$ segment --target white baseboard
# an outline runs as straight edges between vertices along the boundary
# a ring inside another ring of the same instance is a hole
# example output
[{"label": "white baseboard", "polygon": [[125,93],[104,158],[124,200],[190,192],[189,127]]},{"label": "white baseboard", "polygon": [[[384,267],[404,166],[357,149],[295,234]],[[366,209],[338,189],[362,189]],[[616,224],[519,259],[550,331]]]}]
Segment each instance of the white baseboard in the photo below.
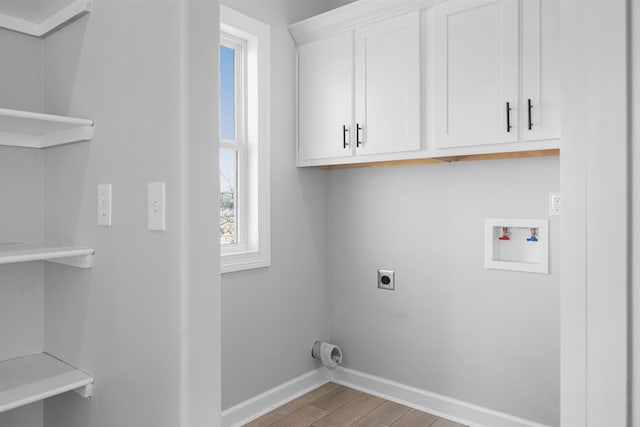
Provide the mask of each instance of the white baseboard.
[{"label": "white baseboard", "polygon": [[306,393],[332,380],[328,368],[323,367],[302,375],[272,389],[267,391],[227,409],[222,412],[221,423],[221,427],[236,427],[241,426]]},{"label": "white baseboard", "polygon": [[407,406],[473,427],[547,427],[542,424],[527,420],[435,393],[426,391],[371,375],[342,367],[339,367],[331,371],[332,381]]},{"label": "white baseboard", "polygon": [[330,381],[334,382],[413,408],[472,427],[547,427],[545,425],[503,413],[449,397],[346,368],[328,369],[323,367],[305,374],[223,411],[221,427],[239,427],[308,392]]}]

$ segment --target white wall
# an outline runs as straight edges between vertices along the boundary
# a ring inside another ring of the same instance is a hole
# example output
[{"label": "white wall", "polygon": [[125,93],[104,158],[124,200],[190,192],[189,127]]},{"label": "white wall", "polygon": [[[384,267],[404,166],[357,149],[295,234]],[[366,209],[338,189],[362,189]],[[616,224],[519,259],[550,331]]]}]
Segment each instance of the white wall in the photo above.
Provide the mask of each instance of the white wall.
[{"label": "white wall", "polygon": [[563,141],[561,163],[561,175],[563,199],[562,236],[562,387],[561,400],[562,426],[627,426],[628,356],[628,279],[629,263],[628,194],[629,170],[627,72],[627,1],[574,0],[562,2],[563,84]]},{"label": "white wall", "polygon": [[223,4],[271,25],[271,118],[271,171],[272,267],[242,272],[225,274],[223,278],[223,408],[227,408],[318,367],[310,357],[310,347],[314,340],[328,336],[326,284],[327,251],[326,172],[317,170],[300,170],[295,168],[296,114],[296,48],[287,28],[289,24],[324,11],[322,2],[311,0],[275,0],[267,2],[251,0],[225,0]]},{"label": "white wall", "polygon": [[337,8],[353,2],[357,0],[325,0],[326,9],[329,10]]},{"label": "white wall", "polygon": [[631,399],[632,405],[632,427],[640,427],[640,255],[640,198],[638,191],[640,191],[640,77],[640,15],[640,8],[637,4],[631,3],[631,36],[632,54],[631,73],[632,79],[631,84],[633,92],[631,113],[632,133],[631,147],[632,153],[632,181],[631,186],[632,204],[632,230],[633,234],[632,251],[632,278],[631,295],[632,299],[631,308],[632,347],[630,355],[632,375]]},{"label": "white wall", "polygon": [[[559,190],[559,158],[539,158],[331,171],[329,190],[329,211],[330,237],[329,278],[331,317],[330,339],[342,347],[346,367],[527,419],[551,425],[559,423],[559,218],[550,219],[550,275],[486,270],[483,265],[484,219],[488,217],[521,218],[548,218],[548,192]],[[378,268],[394,270],[396,275],[396,292],[376,289]]]},{"label": "white wall", "polygon": [[221,301],[220,251],[218,243],[219,235],[219,199],[210,195],[218,193],[219,185],[218,157],[219,145],[213,142],[219,133],[218,115],[219,87],[218,79],[211,77],[218,75],[219,61],[217,47],[219,43],[220,4],[218,0],[181,0],[182,90],[182,219],[182,242],[181,249],[182,273],[181,296],[181,427],[215,427],[221,424]]}]

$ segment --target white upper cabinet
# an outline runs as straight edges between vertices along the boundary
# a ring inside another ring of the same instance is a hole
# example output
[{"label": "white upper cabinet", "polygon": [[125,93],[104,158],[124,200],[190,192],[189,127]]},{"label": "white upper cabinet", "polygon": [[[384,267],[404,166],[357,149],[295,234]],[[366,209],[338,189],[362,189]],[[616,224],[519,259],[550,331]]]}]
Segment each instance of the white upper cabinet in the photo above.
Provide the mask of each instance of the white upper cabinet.
[{"label": "white upper cabinet", "polygon": [[546,148],[557,148],[560,134],[559,65],[559,13],[557,0],[452,0],[434,7],[433,49],[434,53],[434,103],[433,114],[434,132],[433,145],[437,150],[460,147],[485,146],[483,152],[518,151]]},{"label": "white upper cabinet", "polygon": [[317,166],[420,159],[455,160],[455,157],[520,152],[525,155],[553,155],[559,153],[561,120],[559,53],[559,0],[359,0],[341,7],[289,26],[298,48],[298,166]]},{"label": "white upper cabinet", "polygon": [[375,160],[395,154],[421,149],[420,126],[421,115],[420,94],[420,12],[414,11],[352,28],[334,35],[307,40],[298,47],[298,166],[306,166],[361,162]]},{"label": "white upper cabinet", "polygon": [[525,122],[522,131],[523,141],[534,141],[556,139],[560,137],[561,123],[560,74],[559,11],[560,2],[556,0],[522,0],[522,96],[520,109],[523,113],[522,117]]},{"label": "white upper cabinet", "polygon": [[518,0],[485,0],[481,1],[454,1],[436,6],[435,14],[435,50],[434,54],[435,102],[435,147],[440,148],[514,142],[518,140],[518,32],[519,13]]},{"label": "white upper cabinet", "polygon": [[317,159],[337,158],[347,156],[352,156],[353,150],[350,142],[353,117],[353,72],[354,67],[353,44],[353,32],[348,32],[339,35],[308,43],[300,47],[298,57],[298,116],[299,138],[298,157],[300,162]]},{"label": "white upper cabinet", "polygon": [[411,13],[360,28],[355,31],[356,73],[356,155],[394,153],[421,149],[420,134],[420,23],[419,13]]}]

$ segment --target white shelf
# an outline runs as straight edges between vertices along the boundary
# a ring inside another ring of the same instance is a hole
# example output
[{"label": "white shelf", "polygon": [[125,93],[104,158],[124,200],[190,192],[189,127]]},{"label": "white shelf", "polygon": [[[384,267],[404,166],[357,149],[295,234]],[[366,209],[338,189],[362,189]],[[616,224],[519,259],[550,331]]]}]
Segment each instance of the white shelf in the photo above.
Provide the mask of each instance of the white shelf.
[{"label": "white shelf", "polygon": [[40,353],[0,362],[0,413],[70,391],[75,390],[84,397],[90,397],[94,380],[91,376],[45,353]]},{"label": "white shelf", "polygon": [[0,243],[0,265],[7,264],[34,261],[49,261],[69,265],[80,268],[92,268],[94,249],[80,246],[63,245],[52,243]]},{"label": "white shelf", "polygon": [[91,0],[77,0],[68,6],[55,13],[41,22],[37,23],[15,17],[10,15],[0,14],[0,27],[5,29],[43,38],[72,22],[91,11]]},{"label": "white shelf", "polygon": [[93,121],[91,120],[45,114],[0,108],[0,145],[35,148],[44,148],[71,143],[91,140],[93,133]]}]

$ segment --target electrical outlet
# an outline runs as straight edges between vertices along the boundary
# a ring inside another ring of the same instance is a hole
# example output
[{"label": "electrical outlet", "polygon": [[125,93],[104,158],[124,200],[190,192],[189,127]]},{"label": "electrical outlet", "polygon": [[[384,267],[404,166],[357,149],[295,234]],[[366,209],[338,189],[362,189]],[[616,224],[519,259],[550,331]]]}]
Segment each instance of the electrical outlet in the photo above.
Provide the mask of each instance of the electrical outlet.
[{"label": "electrical outlet", "polygon": [[549,193],[549,215],[554,216],[559,216],[561,213],[561,206],[560,193]]},{"label": "electrical outlet", "polygon": [[378,270],[378,288],[381,289],[391,290],[395,290],[395,286],[394,271],[388,270]]}]

